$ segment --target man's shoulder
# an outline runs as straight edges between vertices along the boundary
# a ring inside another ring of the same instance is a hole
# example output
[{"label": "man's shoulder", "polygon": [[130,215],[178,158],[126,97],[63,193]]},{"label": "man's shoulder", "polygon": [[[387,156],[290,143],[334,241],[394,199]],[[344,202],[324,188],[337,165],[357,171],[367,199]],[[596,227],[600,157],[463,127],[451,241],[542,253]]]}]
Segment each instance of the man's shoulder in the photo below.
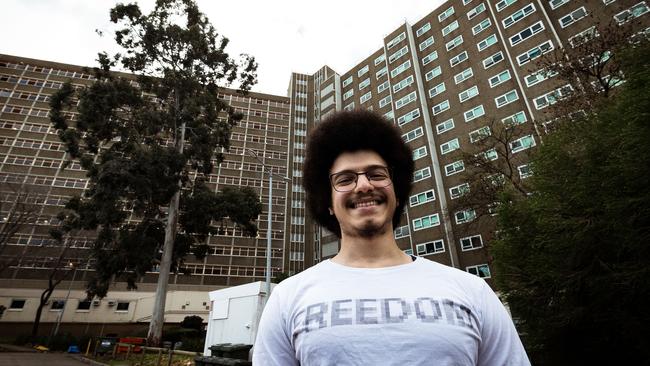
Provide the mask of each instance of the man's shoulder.
[{"label": "man's shoulder", "polygon": [[292,288],[308,280],[312,279],[316,276],[322,275],[322,272],[326,270],[328,263],[327,261],[323,261],[298,273],[295,274],[285,279],[278,284],[282,288]]},{"label": "man's shoulder", "polygon": [[419,265],[418,269],[422,275],[431,275],[440,278],[448,278],[450,281],[475,284],[477,286],[481,286],[485,284],[485,281],[477,276],[457,268],[426,259],[422,257],[418,257],[416,261]]}]

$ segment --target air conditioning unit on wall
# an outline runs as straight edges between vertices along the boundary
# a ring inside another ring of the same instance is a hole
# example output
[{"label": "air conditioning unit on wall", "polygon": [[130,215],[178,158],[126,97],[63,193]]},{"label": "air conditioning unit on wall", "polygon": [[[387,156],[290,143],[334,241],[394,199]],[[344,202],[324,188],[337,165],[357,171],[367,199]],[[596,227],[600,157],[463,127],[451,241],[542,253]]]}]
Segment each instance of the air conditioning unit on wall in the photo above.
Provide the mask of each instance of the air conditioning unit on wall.
[{"label": "air conditioning unit on wall", "polygon": [[100,306],[101,302],[100,300],[93,300],[92,303],[92,305],[96,307],[99,306]]},{"label": "air conditioning unit on wall", "polygon": [[109,301],[107,303],[109,307],[115,306],[117,303],[117,301],[115,300],[107,300]]}]

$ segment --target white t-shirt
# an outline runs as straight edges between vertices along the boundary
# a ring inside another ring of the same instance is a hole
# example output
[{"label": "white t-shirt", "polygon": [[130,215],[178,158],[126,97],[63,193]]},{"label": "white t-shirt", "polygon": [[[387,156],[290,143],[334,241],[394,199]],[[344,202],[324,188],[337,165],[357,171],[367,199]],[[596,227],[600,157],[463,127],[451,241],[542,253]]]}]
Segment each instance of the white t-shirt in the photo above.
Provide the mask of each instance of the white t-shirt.
[{"label": "white t-shirt", "polygon": [[387,268],[353,268],[325,261],[283,281],[273,291],[263,312],[254,348],[253,364],[257,366],[270,365],[400,365],[530,365],[529,361],[511,319],[502,304],[485,281],[471,274],[421,258],[410,263]]}]

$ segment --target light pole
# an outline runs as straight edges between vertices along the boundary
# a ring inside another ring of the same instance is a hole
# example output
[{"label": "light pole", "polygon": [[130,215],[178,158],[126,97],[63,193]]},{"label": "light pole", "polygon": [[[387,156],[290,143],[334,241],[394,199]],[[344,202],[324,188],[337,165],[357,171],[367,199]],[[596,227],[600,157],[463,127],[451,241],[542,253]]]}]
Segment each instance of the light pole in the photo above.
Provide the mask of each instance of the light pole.
[{"label": "light pole", "polygon": [[69,299],[70,294],[72,285],[75,279],[77,268],[74,264],[70,262],[69,265],[73,270],[73,274],[72,278],[68,287],[68,290],[64,301],[64,305],[59,314],[57,318],[56,326],[55,327],[52,337],[56,337],[58,333],[59,328],[65,309],[67,306],[67,302]]},{"label": "light pole", "polygon": [[[264,172],[268,174],[269,178],[268,203],[267,234],[267,242],[266,265],[266,275],[265,279],[266,283],[266,292],[267,300],[270,295],[271,289],[271,267],[272,235],[271,230],[272,226],[272,200],[273,194],[272,187],[274,174],[259,157],[253,150],[246,148],[245,150],[261,164]],[[283,177],[279,175],[276,176],[285,182],[290,182],[291,180],[287,177]]]}]

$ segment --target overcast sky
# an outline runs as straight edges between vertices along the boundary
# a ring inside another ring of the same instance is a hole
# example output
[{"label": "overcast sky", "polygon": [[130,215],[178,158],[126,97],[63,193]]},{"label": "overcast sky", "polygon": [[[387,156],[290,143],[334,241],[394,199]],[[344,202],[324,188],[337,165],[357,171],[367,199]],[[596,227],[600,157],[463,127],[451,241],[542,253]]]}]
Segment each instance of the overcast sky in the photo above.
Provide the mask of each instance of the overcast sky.
[{"label": "overcast sky", "polygon": [[[443,0],[330,0],[324,1],[300,0],[198,0],[199,7],[208,17],[219,33],[231,40],[227,50],[233,55],[247,53],[255,56],[259,64],[258,83],[252,90],[286,96],[291,71],[312,74],[325,64],[342,74],[382,46],[383,38],[406,21],[413,24],[440,5]],[[103,49],[113,53],[117,50],[111,37],[113,27],[109,20],[109,10],[118,0],[2,0],[0,16],[0,53],[94,67],[97,53]],[[137,1],[147,13],[153,6],[154,0]],[[94,29],[104,30],[107,35],[99,38]]]}]

